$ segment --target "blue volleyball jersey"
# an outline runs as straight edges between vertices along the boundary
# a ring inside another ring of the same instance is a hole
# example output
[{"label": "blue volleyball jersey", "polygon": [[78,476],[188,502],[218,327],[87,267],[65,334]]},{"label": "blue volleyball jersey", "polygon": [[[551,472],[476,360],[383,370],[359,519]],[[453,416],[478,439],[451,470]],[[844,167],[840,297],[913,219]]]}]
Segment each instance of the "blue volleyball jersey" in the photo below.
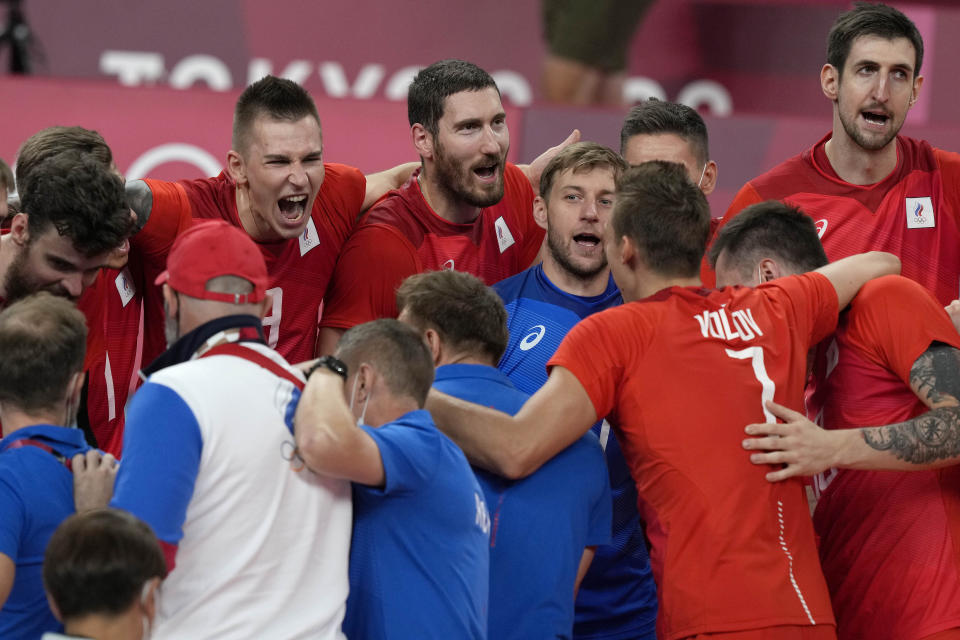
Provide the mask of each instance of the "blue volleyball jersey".
[{"label": "blue volleyball jersey", "polygon": [[413,638],[425,640],[483,640],[487,637],[487,607],[489,588],[489,534],[491,525],[483,493],[462,451],[435,426],[429,412],[416,409],[381,427],[360,426],[375,440],[383,462],[386,483],[380,488],[353,483],[354,527],[349,566],[350,590],[342,629],[348,638],[387,640]]},{"label": "blue volleyball jersey", "polygon": [[[515,482],[475,468],[475,472],[488,506],[492,525],[490,535],[490,585],[488,638],[500,640],[527,640],[531,638],[570,639],[574,622],[573,588],[584,547],[608,544],[611,538],[611,499],[603,455],[596,436],[588,433],[552,458],[529,476]],[[474,364],[451,364],[437,368],[434,388],[455,397],[513,414],[518,411],[529,396],[518,390],[503,373],[492,367]]]},{"label": "blue volleyball jersey", "polygon": [[[637,510],[637,492],[622,452],[608,424],[599,421],[592,429],[604,447],[613,499],[613,538],[611,544],[598,547],[595,558],[581,585],[576,604],[575,638],[614,640],[654,639],[657,608],[656,590],[649,561],[643,529]],[[570,329],[584,317],[622,303],[622,298],[611,276],[604,294],[591,297],[576,296],[562,291],[550,282],[540,264],[496,284],[494,288],[503,300],[507,311],[510,342],[498,366],[521,391],[533,394],[547,381],[546,364]]]}]

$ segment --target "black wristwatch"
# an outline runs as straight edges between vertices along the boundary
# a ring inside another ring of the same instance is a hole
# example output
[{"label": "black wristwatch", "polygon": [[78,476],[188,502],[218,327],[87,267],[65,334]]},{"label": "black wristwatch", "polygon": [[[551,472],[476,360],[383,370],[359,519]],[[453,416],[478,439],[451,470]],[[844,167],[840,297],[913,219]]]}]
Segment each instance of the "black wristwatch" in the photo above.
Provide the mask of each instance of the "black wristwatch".
[{"label": "black wristwatch", "polygon": [[347,365],[340,360],[330,355],[326,355],[319,358],[315,364],[307,371],[306,376],[308,378],[319,368],[325,368],[333,372],[342,377],[344,381],[346,381],[348,373]]}]

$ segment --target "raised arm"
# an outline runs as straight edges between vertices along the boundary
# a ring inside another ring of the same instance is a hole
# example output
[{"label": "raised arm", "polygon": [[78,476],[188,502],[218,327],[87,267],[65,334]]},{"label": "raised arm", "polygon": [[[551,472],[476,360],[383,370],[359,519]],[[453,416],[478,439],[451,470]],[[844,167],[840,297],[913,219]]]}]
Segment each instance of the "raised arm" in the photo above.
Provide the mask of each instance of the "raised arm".
[{"label": "raised arm", "polygon": [[377,173],[366,175],[366,190],[361,212],[365,212],[378,200],[389,191],[401,187],[409,178],[415,169],[420,166],[420,162],[408,162]]},{"label": "raised arm", "polygon": [[829,264],[816,270],[828,278],[836,291],[841,309],[847,306],[863,285],[872,279],[886,275],[896,275],[900,274],[901,264],[899,258],[891,253],[875,251],[850,256]]},{"label": "raised arm", "polygon": [[344,382],[338,374],[319,368],[311,375],[303,391],[294,419],[295,438],[298,452],[308,468],[319,474],[348,480],[370,486],[383,486],[385,481],[384,465],[377,444],[366,432],[357,427],[355,420],[344,398],[343,390]]},{"label": "raised arm", "polygon": [[767,474],[767,480],[777,481],[798,475],[811,475],[833,468],[912,471],[942,467],[960,462],[960,350],[941,343],[934,343],[917,359],[910,371],[910,388],[930,410],[910,420],[883,426],[854,429],[824,430],[800,414],[771,402],[768,407],[774,415],[784,420],[784,424],[754,424],[746,427],[748,435],[765,435],[744,440],[744,449],[766,451],[752,454],[749,459],[756,464],[786,464],[785,468]]},{"label": "raised arm", "polygon": [[598,420],[590,398],[578,379],[568,370],[562,367],[554,367],[545,385],[529,399],[514,417],[431,390],[426,407],[433,415],[437,426],[459,446],[474,465],[508,478],[522,478],[534,472],[543,464],[583,435]]}]

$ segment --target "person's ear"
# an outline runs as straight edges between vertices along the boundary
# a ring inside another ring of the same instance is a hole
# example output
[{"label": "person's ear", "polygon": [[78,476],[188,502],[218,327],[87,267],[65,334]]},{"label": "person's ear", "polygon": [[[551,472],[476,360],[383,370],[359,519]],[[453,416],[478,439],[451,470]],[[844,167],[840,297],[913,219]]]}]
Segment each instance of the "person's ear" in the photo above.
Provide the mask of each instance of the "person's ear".
[{"label": "person's ear", "polygon": [[433,359],[434,367],[439,366],[443,353],[443,347],[442,342],[438,333],[435,329],[426,329],[423,336]]},{"label": "person's ear", "polygon": [[27,213],[21,212],[14,215],[11,221],[11,227],[10,234],[12,239],[15,244],[22,248],[28,244],[30,238],[29,234],[28,221],[29,218]]},{"label": "person's ear", "polygon": [[547,201],[541,196],[537,196],[534,201],[533,206],[533,216],[536,223],[542,228],[546,230],[547,228]]},{"label": "person's ear", "polygon": [[414,146],[418,154],[422,158],[434,159],[434,141],[433,136],[421,123],[415,123],[411,128],[411,135]]},{"label": "person's ear", "polygon": [[162,286],[162,293],[163,299],[166,305],[167,313],[168,317],[176,317],[179,309],[179,298],[176,293],[168,284],[164,283]]},{"label": "person's ear", "polygon": [[780,266],[773,258],[763,258],[758,266],[758,276],[761,284],[778,278],[784,275]]},{"label": "person's ear", "polygon": [[822,67],[820,75],[821,88],[824,95],[829,99],[835,103],[838,99],[840,75],[838,70],[832,64],[826,64]]},{"label": "person's ear", "polygon": [[153,577],[145,584],[143,594],[141,598],[141,603],[144,614],[152,624],[157,613],[158,600],[157,595],[161,582],[161,577]]},{"label": "person's ear", "polygon": [[238,151],[231,149],[227,154],[227,161],[226,166],[227,172],[233,181],[239,185],[246,185],[248,182],[246,165],[242,156]]},{"label": "person's ear", "polygon": [[705,196],[710,195],[714,190],[716,186],[718,177],[718,166],[716,162],[710,159],[707,163],[703,171],[702,181],[700,185],[701,190]]}]

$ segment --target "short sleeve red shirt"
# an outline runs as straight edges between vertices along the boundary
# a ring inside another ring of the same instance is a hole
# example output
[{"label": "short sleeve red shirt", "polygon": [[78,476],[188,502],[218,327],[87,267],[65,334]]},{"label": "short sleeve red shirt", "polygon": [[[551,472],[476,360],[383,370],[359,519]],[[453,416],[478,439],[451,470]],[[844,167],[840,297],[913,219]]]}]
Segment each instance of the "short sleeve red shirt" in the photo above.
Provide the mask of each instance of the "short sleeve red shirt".
[{"label": "short sleeve red shirt", "polygon": [[[883,250],[897,255],[902,260],[902,275],[923,285],[944,305],[960,296],[960,155],[933,148],[929,143],[902,136],[897,137],[897,166],[889,176],[874,185],[856,185],[845,182],[837,176],[826,157],[823,146],[831,138],[828,134],[813,147],[744,185],[724,215],[721,226],[747,206],[766,200],[780,200],[797,207],[814,219],[827,256],[831,261],[870,250]],[[712,286],[716,275],[704,264],[701,274],[705,286]]]},{"label": "short sleeve red shirt", "polygon": [[[819,498],[813,521],[820,539],[820,557],[842,637],[916,640],[960,625],[960,471],[956,466],[934,471],[885,472],[830,470],[813,479]],[[807,402],[808,417],[829,429],[887,425],[910,419],[928,411],[909,386],[911,368],[934,341],[960,348],[960,338],[940,303],[920,285],[895,275],[868,282],[841,317],[836,335],[819,346]]]},{"label": "short sleeve red shirt", "polygon": [[[273,306],[263,321],[268,344],[290,362],[301,362],[314,357],[318,323],[327,289],[338,257],[359,215],[365,195],[366,179],[358,170],[344,165],[325,163],[325,177],[313,207],[307,228],[299,238],[271,243],[258,243],[267,265]],[[160,212],[167,217],[173,217],[187,210],[194,219],[219,218],[241,227],[236,205],[236,185],[225,173],[214,178],[166,183],[150,180],[146,181],[154,194],[154,215]]]},{"label": "short sleeve red shirt", "polygon": [[398,314],[395,298],[396,287],[408,276],[430,270],[453,269],[474,274],[489,285],[515,274],[530,266],[538,254],[544,233],[532,218],[532,203],[535,195],[524,173],[514,165],[507,163],[504,178],[504,198],[497,204],[482,210],[475,221],[465,224],[454,224],[438,216],[425,201],[417,182],[418,170],[401,189],[390,192],[371,209],[345,246],[336,269],[321,326],[345,329],[381,317],[394,317]]},{"label": "short sleeve red shirt", "polygon": [[808,348],[835,329],[838,302],[835,290],[824,276],[813,273],[781,279],[755,288],[736,287],[714,290],[673,287],[646,299],[590,316],[572,329],[548,365],[570,369],[587,391],[598,415],[609,415],[638,488],[640,513],[646,523],[659,599],[658,637],[671,640],[703,633],[729,632],[781,625],[834,624],[827,591],[820,569],[802,481],[770,483],[764,477],[769,468],[753,465],[741,445],[746,424],[764,422],[766,398],[794,408],[801,405]]}]

